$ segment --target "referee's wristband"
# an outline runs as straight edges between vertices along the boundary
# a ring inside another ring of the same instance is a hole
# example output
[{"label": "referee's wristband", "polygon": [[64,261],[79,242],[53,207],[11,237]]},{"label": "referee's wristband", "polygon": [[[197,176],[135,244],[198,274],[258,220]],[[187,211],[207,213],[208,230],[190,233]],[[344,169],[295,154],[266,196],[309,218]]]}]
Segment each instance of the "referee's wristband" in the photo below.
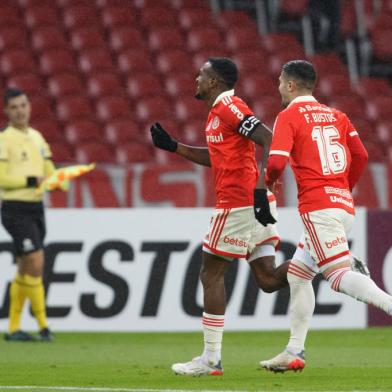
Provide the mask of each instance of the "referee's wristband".
[{"label": "referee's wristband", "polygon": [[38,185],[38,178],[33,176],[29,176],[28,178],[27,176],[27,187],[37,187]]}]

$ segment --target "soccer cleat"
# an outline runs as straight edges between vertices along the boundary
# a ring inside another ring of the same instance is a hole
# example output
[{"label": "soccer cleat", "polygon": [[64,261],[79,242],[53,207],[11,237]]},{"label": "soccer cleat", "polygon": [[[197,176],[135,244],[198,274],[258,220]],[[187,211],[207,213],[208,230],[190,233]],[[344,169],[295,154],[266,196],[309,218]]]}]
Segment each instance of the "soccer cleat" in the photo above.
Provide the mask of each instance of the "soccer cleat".
[{"label": "soccer cleat", "polygon": [[17,341],[22,342],[31,342],[36,341],[36,338],[28,333],[20,330],[9,334],[5,334],[4,339],[9,342]]},{"label": "soccer cleat", "polygon": [[221,360],[216,365],[210,364],[204,362],[201,357],[194,357],[191,362],[183,363],[177,363],[172,365],[173,372],[177,375],[200,376],[223,376],[223,369],[221,365]]},{"label": "soccer cleat", "polygon": [[302,371],[305,366],[305,362],[304,351],[302,351],[298,354],[294,354],[286,349],[286,350],[269,360],[261,361],[260,366],[265,369],[276,373],[278,372],[295,371]]},{"label": "soccer cleat", "polygon": [[52,332],[47,328],[43,328],[43,329],[39,331],[39,333],[38,340],[44,342],[51,342],[54,340],[54,336]]},{"label": "soccer cleat", "polygon": [[351,263],[351,269],[352,271],[360,273],[369,277],[370,277],[370,272],[366,264],[361,259],[356,256],[352,254],[350,259]]}]

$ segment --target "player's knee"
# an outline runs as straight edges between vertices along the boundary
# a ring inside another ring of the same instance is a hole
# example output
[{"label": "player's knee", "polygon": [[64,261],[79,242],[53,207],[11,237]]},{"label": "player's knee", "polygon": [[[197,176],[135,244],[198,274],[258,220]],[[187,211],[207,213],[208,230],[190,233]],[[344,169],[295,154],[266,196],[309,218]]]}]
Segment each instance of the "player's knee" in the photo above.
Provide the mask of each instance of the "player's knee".
[{"label": "player's knee", "polygon": [[340,282],[345,274],[346,272],[350,270],[350,268],[346,266],[342,266],[342,267],[334,269],[328,269],[325,271],[323,273],[324,278],[327,280],[330,285],[331,288],[335,291],[340,292]]}]

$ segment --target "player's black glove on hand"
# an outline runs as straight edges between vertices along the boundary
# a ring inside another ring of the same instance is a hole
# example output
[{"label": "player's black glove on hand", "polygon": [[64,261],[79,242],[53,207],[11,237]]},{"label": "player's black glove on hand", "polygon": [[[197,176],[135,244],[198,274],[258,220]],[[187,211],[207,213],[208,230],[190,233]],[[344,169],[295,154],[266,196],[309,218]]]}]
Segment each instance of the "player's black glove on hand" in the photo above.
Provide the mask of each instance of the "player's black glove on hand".
[{"label": "player's black glove on hand", "polygon": [[150,127],[151,136],[153,141],[154,146],[171,152],[175,152],[177,149],[178,142],[171,138],[171,137],[163,127],[157,122]]},{"label": "player's black glove on hand", "polygon": [[254,211],[256,219],[264,226],[267,226],[267,224],[272,224],[276,223],[276,221],[270,212],[270,208],[266,189],[254,189]]}]

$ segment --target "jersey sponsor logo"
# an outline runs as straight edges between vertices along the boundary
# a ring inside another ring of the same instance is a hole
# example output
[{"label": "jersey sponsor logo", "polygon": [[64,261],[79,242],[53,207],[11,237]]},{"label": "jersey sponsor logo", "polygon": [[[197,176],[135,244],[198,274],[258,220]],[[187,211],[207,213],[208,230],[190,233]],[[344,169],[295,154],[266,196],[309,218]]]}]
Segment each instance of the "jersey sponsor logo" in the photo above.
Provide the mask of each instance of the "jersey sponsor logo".
[{"label": "jersey sponsor logo", "polygon": [[324,189],[327,194],[335,194],[344,197],[348,199],[352,199],[352,196],[349,190],[347,189],[337,188],[329,186],[325,186]]},{"label": "jersey sponsor logo", "polygon": [[351,208],[354,208],[353,202],[342,197],[332,196],[330,196],[330,201],[333,203],[340,203],[345,205]]},{"label": "jersey sponsor logo", "polygon": [[32,240],[28,238],[27,238],[23,240],[23,250],[26,251],[30,251],[34,249],[34,246]]},{"label": "jersey sponsor logo", "polygon": [[225,236],[224,239],[224,243],[232,245],[239,247],[242,247],[247,248],[248,246],[247,242],[243,240],[236,238],[231,238],[227,236]]},{"label": "jersey sponsor logo", "polygon": [[221,131],[219,135],[207,135],[206,139],[208,143],[220,143],[224,141],[223,135]]},{"label": "jersey sponsor logo", "polygon": [[347,239],[344,237],[336,237],[336,239],[331,241],[325,241],[325,244],[328,249],[330,249],[341,244],[343,244],[347,243]]},{"label": "jersey sponsor logo", "polygon": [[243,120],[244,119],[244,115],[240,110],[234,103],[230,103],[228,106],[232,112],[236,115],[239,120]]},{"label": "jersey sponsor logo", "polygon": [[220,121],[218,116],[217,116],[212,120],[212,124],[211,126],[213,130],[214,128],[214,130],[218,128],[220,124]]}]

